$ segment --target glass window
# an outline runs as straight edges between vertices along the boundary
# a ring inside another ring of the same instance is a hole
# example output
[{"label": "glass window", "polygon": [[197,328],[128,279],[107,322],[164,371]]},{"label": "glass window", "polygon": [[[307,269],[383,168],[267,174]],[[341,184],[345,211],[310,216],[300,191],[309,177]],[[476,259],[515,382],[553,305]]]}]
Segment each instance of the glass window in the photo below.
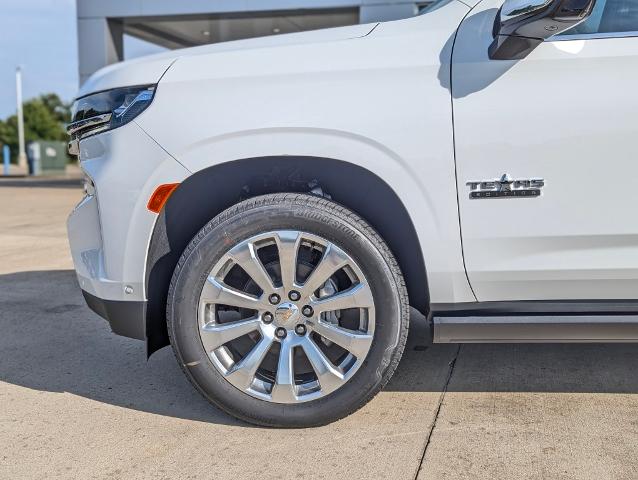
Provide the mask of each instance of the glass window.
[{"label": "glass window", "polygon": [[428,3],[419,4],[419,9],[418,14],[421,15],[426,14],[439,9],[450,3],[453,0],[435,0]]},{"label": "glass window", "polygon": [[638,32],[638,0],[597,0],[593,11],[591,15],[586,21],[574,28],[567,31],[562,35],[578,35],[582,34]]}]

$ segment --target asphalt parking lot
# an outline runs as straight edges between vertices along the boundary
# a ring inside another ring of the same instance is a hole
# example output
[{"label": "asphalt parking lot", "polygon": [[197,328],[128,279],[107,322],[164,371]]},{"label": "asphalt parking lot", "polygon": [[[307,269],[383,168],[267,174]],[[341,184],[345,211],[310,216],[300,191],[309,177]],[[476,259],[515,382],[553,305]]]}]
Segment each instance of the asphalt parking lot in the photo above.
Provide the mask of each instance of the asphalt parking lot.
[{"label": "asphalt parking lot", "polygon": [[114,336],[106,323],[85,306],[74,276],[65,233],[65,217],[82,195],[75,182],[38,184],[0,181],[0,478],[117,478],[226,479],[261,478],[296,479],[555,479],[638,479],[638,345],[429,345],[425,320],[415,313],[405,357],[389,386],[361,411],[335,424],[315,429],[279,430],[256,428],[233,419],[206,403],[184,378],[168,347],[146,360],[144,343]]}]

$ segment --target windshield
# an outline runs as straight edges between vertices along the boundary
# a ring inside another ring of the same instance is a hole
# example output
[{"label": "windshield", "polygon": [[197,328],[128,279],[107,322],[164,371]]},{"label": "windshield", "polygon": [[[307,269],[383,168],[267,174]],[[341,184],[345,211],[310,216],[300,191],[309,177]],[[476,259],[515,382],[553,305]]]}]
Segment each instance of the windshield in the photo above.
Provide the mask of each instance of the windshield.
[{"label": "windshield", "polygon": [[419,15],[421,15],[426,14],[439,9],[440,8],[456,0],[435,0],[435,1],[422,9],[419,13]]}]

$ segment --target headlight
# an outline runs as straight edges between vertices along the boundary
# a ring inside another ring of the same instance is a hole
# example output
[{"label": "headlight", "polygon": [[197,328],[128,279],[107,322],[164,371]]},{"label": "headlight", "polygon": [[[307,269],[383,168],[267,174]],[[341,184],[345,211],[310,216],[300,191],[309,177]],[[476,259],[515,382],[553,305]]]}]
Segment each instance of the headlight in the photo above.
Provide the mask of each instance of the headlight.
[{"label": "headlight", "polygon": [[119,88],[101,92],[78,98],[74,103],[72,109],[72,122],[67,127],[67,133],[72,137],[69,146],[69,152],[75,155],[79,154],[78,143],[80,139],[125,125],[136,117],[149,106],[153,98],[155,90],[155,85],[146,85],[142,86]]}]

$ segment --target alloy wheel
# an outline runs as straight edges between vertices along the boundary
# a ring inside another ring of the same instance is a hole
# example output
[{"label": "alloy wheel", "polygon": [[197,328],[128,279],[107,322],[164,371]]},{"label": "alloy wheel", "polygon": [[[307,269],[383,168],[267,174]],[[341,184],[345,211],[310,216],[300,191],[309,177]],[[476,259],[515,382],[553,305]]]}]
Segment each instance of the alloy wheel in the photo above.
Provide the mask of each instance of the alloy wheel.
[{"label": "alloy wheel", "polygon": [[275,403],[299,403],[323,397],[340,388],[356,373],[368,354],[374,337],[375,319],[374,297],[362,271],[353,258],[332,242],[313,234],[291,230],[281,230],[266,233],[249,238],[232,247],[215,265],[206,278],[200,297],[198,311],[199,336],[209,359],[230,384],[251,396]]}]

